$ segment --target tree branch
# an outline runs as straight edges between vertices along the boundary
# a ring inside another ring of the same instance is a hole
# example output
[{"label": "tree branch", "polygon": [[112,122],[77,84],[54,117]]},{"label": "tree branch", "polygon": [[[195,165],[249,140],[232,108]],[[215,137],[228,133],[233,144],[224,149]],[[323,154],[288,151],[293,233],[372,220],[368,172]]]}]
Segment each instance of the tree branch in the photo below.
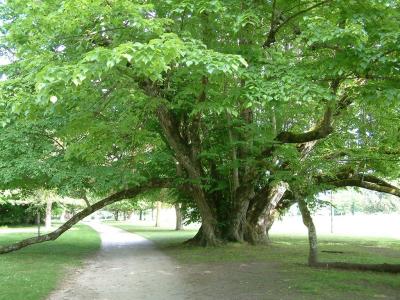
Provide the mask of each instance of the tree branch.
[{"label": "tree branch", "polygon": [[303,133],[295,133],[287,131],[282,132],[278,134],[278,135],[275,139],[280,142],[285,143],[306,143],[312,141],[318,140],[326,137],[333,132],[333,128],[331,124],[332,122],[333,111],[332,106],[328,105],[323,118],[318,126],[311,130]]},{"label": "tree branch", "polygon": [[389,194],[400,197],[400,188],[397,187],[389,183],[388,182],[373,175],[367,174],[355,174],[352,169],[348,169],[338,173],[332,177],[324,177],[320,176],[316,178],[317,182],[321,184],[326,184],[334,186],[339,188],[342,187],[358,187]]},{"label": "tree branch", "polygon": [[188,146],[179,134],[179,127],[171,114],[168,109],[165,105],[162,104],[157,107],[157,116],[160,124],[162,128],[166,139],[169,145],[174,152],[179,163],[183,166],[190,176],[192,178],[199,178],[200,175],[193,164],[190,153],[191,152]]},{"label": "tree branch", "polygon": [[0,254],[3,254],[15,251],[34,244],[55,240],[61,235],[68,230],[74,225],[94,212],[103,208],[106,206],[124,199],[132,198],[145,191],[151,189],[156,188],[167,187],[171,186],[171,181],[167,179],[154,179],[149,181],[145,184],[140,186],[124,190],[111,195],[97,202],[89,207],[87,207],[75,215],[69,220],[54,231],[47,234],[42,235],[38,237],[34,237],[26,239],[10,245],[0,247]]},{"label": "tree branch", "polygon": [[284,19],[281,23],[277,24],[276,21],[277,19],[275,15],[275,0],[273,3],[273,7],[271,23],[270,29],[268,33],[267,38],[263,45],[263,48],[268,48],[272,46],[276,39],[276,35],[283,26],[293,19],[309,11],[322,5],[332,1],[333,0],[326,0],[321,2],[320,2],[313,5],[309,7],[299,11],[288,17]]},{"label": "tree branch", "polygon": [[389,194],[400,197],[400,189],[387,183],[380,184],[378,183],[368,181],[364,180],[366,179],[362,180],[362,178],[348,178],[350,179],[345,179],[341,180],[333,181],[329,183],[337,187],[348,187],[350,186],[363,188]]}]

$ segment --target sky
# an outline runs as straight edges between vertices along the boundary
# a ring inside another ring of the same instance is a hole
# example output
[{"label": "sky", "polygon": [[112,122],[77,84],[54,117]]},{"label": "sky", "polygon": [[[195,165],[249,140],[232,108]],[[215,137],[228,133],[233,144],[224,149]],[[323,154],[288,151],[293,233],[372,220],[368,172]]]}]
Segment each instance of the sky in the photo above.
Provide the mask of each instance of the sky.
[{"label": "sky", "polygon": [[9,60],[4,56],[0,56],[0,65],[5,65],[9,63]]}]

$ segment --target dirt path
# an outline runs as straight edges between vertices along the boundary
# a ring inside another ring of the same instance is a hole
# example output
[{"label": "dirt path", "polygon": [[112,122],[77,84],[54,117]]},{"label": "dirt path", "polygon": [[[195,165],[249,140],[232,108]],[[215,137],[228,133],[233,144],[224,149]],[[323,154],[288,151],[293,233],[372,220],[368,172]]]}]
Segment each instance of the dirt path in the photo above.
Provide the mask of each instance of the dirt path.
[{"label": "dirt path", "polygon": [[137,235],[109,226],[92,222],[91,226],[101,235],[102,247],[100,253],[88,261],[82,269],[76,271],[74,275],[56,291],[50,295],[49,299],[53,300],[66,299],[98,299],[103,300],[110,299],[185,299],[180,296],[185,294],[185,285],[176,271],[177,267],[170,258],[166,256],[156,249],[151,242]]},{"label": "dirt path", "polygon": [[[290,290],[277,290],[279,286],[287,286],[287,284],[280,284],[276,272],[276,266],[258,263],[250,264],[223,263],[219,264],[200,264],[192,266],[182,266],[155,248],[151,242],[137,235],[109,226],[93,222],[92,227],[99,232],[102,240],[102,248],[100,252],[86,263],[83,268],[75,271],[60,288],[49,296],[48,300],[97,299],[101,300],[150,299],[170,300],[188,299],[302,299],[291,295]],[[265,279],[266,269],[268,273],[271,277]]]}]

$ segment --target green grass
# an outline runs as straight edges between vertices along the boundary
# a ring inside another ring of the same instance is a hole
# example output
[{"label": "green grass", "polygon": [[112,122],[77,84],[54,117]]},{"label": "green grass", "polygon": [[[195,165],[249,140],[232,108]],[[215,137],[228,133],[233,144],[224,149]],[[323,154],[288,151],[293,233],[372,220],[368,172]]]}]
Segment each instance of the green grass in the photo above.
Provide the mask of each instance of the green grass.
[{"label": "green grass", "polygon": [[[85,225],[77,225],[54,242],[48,242],[25,248],[19,251],[3,255],[0,255],[0,300],[26,300],[45,299],[48,294],[55,288],[57,284],[63,277],[67,267],[74,267],[79,266],[88,255],[95,253],[100,247],[100,239],[97,233],[89,227]],[[0,229],[0,245],[8,244],[32,236],[32,233],[14,233],[2,234]]]},{"label": "green grass", "polygon": [[[400,275],[381,273],[315,269],[306,266],[308,247],[307,236],[274,235],[271,237],[273,242],[269,245],[254,246],[243,244],[229,244],[214,248],[206,248],[183,245],[182,242],[194,235],[195,231],[185,231],[177,232],[172,230],[156,229],[152,227],[134,226],[116,222],[114,225],[126,230],[139,234],[153,241],[161,250],[181,263],[187,264],[231,262],[247,263],[254,262],[273,262],[278,263],[278,272],[286,284],[303,296],[315,299],[323,299],[327,297],[331,299],[372,299],[387,296],[400,300]],[[320,261],[339,261],[363,263],[387,263],[400,264],[400,240],[377,238],[363,238],[328,236],[320,236],[319,241],[319,250],[328,250],[343,251],[344,254],[320,253]]]}]

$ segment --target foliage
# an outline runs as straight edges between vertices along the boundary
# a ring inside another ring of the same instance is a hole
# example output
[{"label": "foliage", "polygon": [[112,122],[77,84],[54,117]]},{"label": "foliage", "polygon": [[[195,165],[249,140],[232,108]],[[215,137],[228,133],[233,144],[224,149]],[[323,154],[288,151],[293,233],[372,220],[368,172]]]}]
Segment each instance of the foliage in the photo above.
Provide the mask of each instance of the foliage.
[{"label": "foliage", "polygon": [[119,0],[26,1],[16,0],[0,4],[0,17],[4,23],[0,47],[13,55],[13,62],[1,68],[8,79],[0,83],[0,170],[0,190],[15,189],[29,190],[54,189],[61,195],[91,194],[100,196],[141,184],[152,178],[170,178],[175,188],[186,196],[180,199],[193,219],[201,218],[208,232],[225,233],[247,227],[233,219],[245,220],[248,213],[242,207],[253,209],[253,197],[280,182],[287,182],[292,190],[313,201],[312,195],[332,187],[332,183],[344,175],[362,174],[392,179],[399,176],[399,150],[398,119],[400,108],[398,79],[400,34],[396,20],[400,18],[399,1],[312,1],[256,1],[252,3],[237,0],[195,1],[141,1]]},{"label": "foliage", "polygon": [[[27,204],[23,205],[16,205],[9,203],[7,204],[0,205],[0,225],[11,225],[32,224],[36,224],[36,211],[30,210],[30,205]],[[42,208],[41,212],[42,218],[44,215],[44,208]]]}]

